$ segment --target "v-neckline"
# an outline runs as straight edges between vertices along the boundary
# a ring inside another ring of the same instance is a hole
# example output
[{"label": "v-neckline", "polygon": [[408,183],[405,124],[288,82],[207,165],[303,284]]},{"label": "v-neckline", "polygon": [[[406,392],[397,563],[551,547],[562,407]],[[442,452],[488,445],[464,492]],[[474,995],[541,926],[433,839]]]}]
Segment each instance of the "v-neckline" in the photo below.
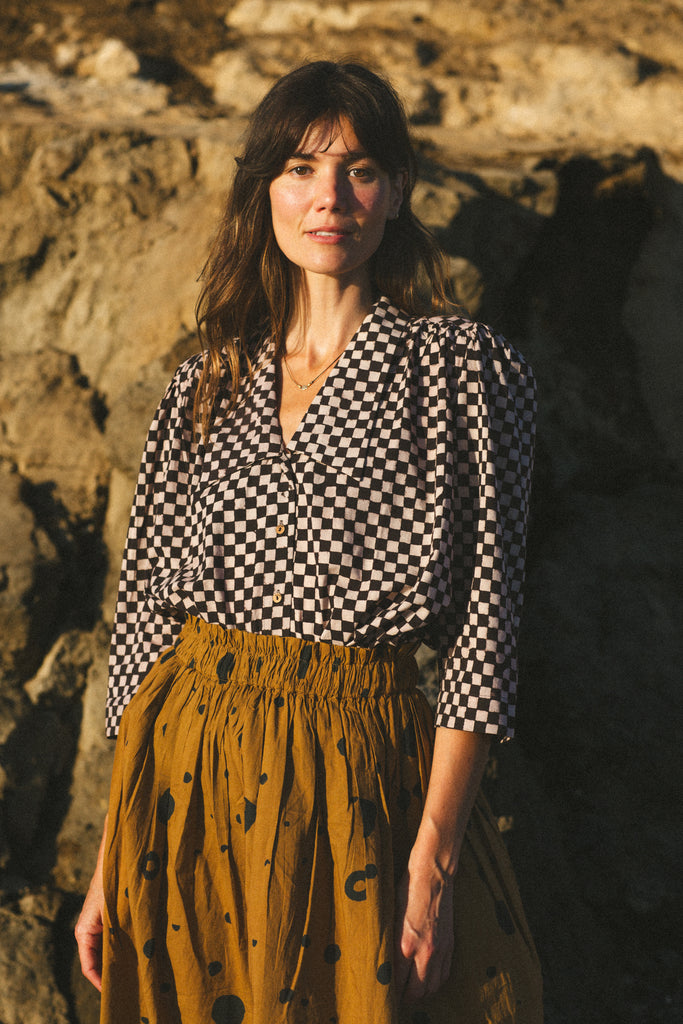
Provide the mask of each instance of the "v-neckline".
[{"label": "v-neckline", "polygon": [[281,378],[282,370],[273,359],[272,363],[273,377],[272,385],[274,393],[275,417],[275,425],[283,452],[290,453],[296,448],[296,442],[312,410],[322,403],[322,398],[329,389],[330,381],[333,386],[354,350],[363,331],[372,320],[379,300],[375,300],[370,309],[361,322],[329,372],[299,419],[295,428],[286,443],[284,437],[280,416],[281,388]]}]

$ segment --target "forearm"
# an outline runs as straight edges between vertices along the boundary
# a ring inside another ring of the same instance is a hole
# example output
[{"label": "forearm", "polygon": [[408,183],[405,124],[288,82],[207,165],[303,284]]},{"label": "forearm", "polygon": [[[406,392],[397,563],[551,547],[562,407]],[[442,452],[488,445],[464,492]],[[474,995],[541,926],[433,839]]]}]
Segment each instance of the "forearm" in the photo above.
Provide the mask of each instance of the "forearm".
[{"label": "forearm", "polygon": [[103,866],[107,836],[108,820],[108,813],[105,817],[103,825],[103,831],[96,864],[96,873],[101,879],[103,875]]},{"label": "forearm", "polygon": [[488,757],[490,738],[482,734],[441,727],[436,730],[432,768],[421,822],[411,856],[412,870],[425,863],[435,864],[444,877],[452,877],[457,869],[460,851],[467,825]]}]

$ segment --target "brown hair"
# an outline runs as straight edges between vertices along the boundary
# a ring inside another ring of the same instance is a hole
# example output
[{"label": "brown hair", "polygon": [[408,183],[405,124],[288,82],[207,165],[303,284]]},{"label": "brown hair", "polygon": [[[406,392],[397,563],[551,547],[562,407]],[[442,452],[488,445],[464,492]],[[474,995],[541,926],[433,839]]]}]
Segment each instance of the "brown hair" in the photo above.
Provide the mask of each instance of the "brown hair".
[{"label": "brown hair", "polygon": [[377,294],[384,294],[411,316],[450,307],[443,256],[437,242],[413,214],[410,200],[416,177],[416,160],[403,107],[391,84],[361,64],[318,61],[301,66],[277,81],[255,110],[219,228],[202,275],[203,286],[197,305],[197,324],[206,355],[195,398],[194,418],[206,438],[224,369],[228,370],[230,408],[236,404],[241,380],[252,375],[255,356],[264,338],[270,337],[276,357],[282,353],[287,329],[299,297],[299,271],[280,251],[272,229],[269,188],[312,125],[323,125],[332,137],[342,118],[348,119],[365,151],[394,179],[403,172],[406,180],[398,218],[387,222],[383,239],[371,262],[372,281]]}]

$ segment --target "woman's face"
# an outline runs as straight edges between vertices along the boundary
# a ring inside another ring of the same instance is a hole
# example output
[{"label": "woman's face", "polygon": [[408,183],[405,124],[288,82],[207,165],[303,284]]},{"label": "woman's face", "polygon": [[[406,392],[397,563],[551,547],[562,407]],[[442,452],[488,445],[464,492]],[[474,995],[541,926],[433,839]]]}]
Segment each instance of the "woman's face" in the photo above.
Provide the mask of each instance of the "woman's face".
[{"label": "woman's face", "polygon": [[368,261],[380,245],[387,220],[398,214],[403,192],[403,177],[392,180],[376,161],[365,153],[351,125],[346,118],[341,118],[338,133],[331,139],[325,126],[313,125],[302,141],[299,151],[290,158],[281,172],[270,184],[272,222],[276,240],[283,254],[308,275],[324,275],[367,283],[369,275]]}]

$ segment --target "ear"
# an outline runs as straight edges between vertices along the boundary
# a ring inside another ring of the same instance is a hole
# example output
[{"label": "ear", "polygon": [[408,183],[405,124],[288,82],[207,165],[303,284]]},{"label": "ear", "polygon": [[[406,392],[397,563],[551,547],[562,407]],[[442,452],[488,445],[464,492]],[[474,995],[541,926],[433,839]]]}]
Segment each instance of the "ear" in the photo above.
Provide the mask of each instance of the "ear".
[{"label": "ear", "polygon": [[403,198],[404,192],[408,179],[408,172],[402,169],[391,183],[391,201],[389,210],[388,219],[392,220],[397,219]]}]

